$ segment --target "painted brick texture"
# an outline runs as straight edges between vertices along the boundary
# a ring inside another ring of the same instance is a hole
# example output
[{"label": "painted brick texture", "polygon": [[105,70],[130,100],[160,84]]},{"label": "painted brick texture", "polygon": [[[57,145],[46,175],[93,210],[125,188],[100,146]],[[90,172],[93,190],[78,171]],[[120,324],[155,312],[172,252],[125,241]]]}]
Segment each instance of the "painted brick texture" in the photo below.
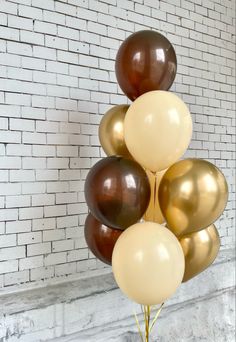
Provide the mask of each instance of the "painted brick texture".
[{"label": "painted brick texture", "polygon": [[234,38],[235,4],[233,0],[216,0],[194,1],[180,0],[170,1],[138,0],[134,1],[122,0],[65,0],[61,1],[11,0],[0,0],[0,220],[0,285],[4,287],[55,278],[62,279],[78,273],[105,267],[88,252],[83,235],[83,226],[87,211],[83,193],[83,184],[89,168],[104,155],[98,140],[98,125],[103,114],[115,104],[127,103],[127,99],[118,87],[114,71],[114,61],[119,44],[132,32],[142,29],[154,29],[165,35],[174,45],[178,61],[177,76],[171,90],[177,93],[189,106],[194,121],[194,134],[186,156],[205,158],[221,168],[227,179],[230,192],[227,208],[217,223],[220,232],[222,248],[230,248],[234,245],[235,209],[235,180],[233,172],[235,165],[235,52]]}]

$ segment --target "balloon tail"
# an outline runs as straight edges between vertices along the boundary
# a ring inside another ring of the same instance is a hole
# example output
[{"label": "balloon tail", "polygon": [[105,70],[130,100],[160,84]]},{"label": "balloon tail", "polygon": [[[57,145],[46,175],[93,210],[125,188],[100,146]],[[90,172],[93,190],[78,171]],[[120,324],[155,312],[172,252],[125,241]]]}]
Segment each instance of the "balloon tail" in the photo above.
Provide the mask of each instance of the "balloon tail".
[{"label": "balloon tail", "polygon": [[149,332],[150,334],[159,316],[164,305],[164,303],[162,303],[155,316],[154,319],[153,319],[149,329]]},{"label": "balloon tail", "polygon": [[154,199],[153,208],[154,208],[153,213],[153,222],[155,222],[156,210],[157,194],[156,195],[157,189],[157,173],[153,173],[154,177],[154,192],[153,201]]}]

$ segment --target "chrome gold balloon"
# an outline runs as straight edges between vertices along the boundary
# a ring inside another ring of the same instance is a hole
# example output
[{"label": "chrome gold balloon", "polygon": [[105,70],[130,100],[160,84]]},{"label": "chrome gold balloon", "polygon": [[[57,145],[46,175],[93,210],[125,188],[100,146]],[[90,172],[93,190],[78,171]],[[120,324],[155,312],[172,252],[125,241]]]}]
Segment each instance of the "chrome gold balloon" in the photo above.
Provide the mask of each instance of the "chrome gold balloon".
[{"label": "chrome gold balloon", "polygon": [[159,204],[158,195],[159,185],[163,176],[166,171],[166,170],[161,171],[156,173],[154,173],[146,169],[146,173],[148,177],[151,189],[151,195],[149,205],[144,215],[143,219],[146,221],[150,221],[155,222],[161,224],[165,222],[165,220],[162,214]]},{"label": "chrome gold balloon", "polygon": [[183,283],[194,277],[203,271],[212,264],[216,257],[218,253],[220,246],[220,240],[218,232],[214,224],[198,232],[193,233],[182,237],[179,241],[182,247],[184,253],[185,259],[185,271],[183,279]]},{"label": "chrome gold balloon", "polygon": [[228,195],[228,187],[224,176],[217,167],[207,161],[198,159],[186,159],[173,164],[167,171],[163,177],[159,187],[159,193],[158,193],[160,208],[169,228],[175,235],[179,237],[205,228],[212,224],[222,213],[227,203]]},{"label": "chrome gold balloon", "polygon": [[124,121],[125,115],[130,105],[117,105],[112,107],[109,111],[105,113],[100,123],[99,130],[99,139],[102,147],[104,151],[108,156],[117,155],[133,159],[130,154],[126,146],[124,139]]}]

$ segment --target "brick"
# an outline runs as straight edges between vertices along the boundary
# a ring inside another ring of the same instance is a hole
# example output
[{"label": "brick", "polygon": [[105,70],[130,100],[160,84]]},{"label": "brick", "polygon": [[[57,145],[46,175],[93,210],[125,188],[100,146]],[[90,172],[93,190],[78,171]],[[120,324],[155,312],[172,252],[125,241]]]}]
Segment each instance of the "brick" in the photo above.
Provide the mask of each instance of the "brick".
[{"label": "brick", "polygon": [[56,219],[54,218],[44,218],[42,219],[33,219],[32,222],[32,229],[33,231],[46,230],[51,230],[55,228],[56,226]]},{"label": "brick", "polygon": [[66,262],[66,252],[60,252],[58,253],[54,253],[50,254],[45,257],[44,262],[45,266],[61,264]]},{"label": "brick", "polygon": [[45,46],[52,48],[56,48],[62,50],[68,50],[68,40],[63,38],[51,36],[46,35],[45,38]]},{"label": "brick", "polygon": [[44,243],[40,243],[29,245],[27,245],[27,256],[33,256],[38,255],[51,253],[51,244],[50,242],[46,242]]},{"label": "brick", "polygon": [[36,180],[40,181],[45,180],[49,181],[52,180],[57,180],[58,178],[58,171],[56,170],[39,170],[41,171],[36,170]]},{"label": "brick", "polygon": [[77,202],[77,193],[57,193],[56,196],[56,202],[57,204],[72,203]]},{"label": "brick", "polygon": [[48,158],[47,161],[47,168],[50,169],[67,169],[69,165],[69,159],[67,158]]},{"label": "brick", "polygon": [[52,251],[55,252],[60,252],[65,251],[72,250],[74,246],[74,244],[73,240],[62,240],[60,241],[56,241],[52,243]]},{"label": "brick", "polygon": [[46,189],[46,184],[42,182],[35,182],[31,183],[29,182],[27,183],[23,183],[22,186],[22,193],[25,194],[44,193]]},{"label": "brick", "polygon": [[23,17],[9,15],[8,18],[8,23],[9,27],[18,28],[31,31],[33,30],[33,20],[31,19],[21,18]]},{"label": "brick", "polygon": [[35,172],[32,170],[13,170],[15,171],[10,171],[10,181],[13,182],[25,182],[34,181],[35,179]]},{"label": "brick", "polygon": [[21,208],[19,211],[19,216],[20,220],[29,219],[42,218],[43,216],[43,208],[41,207],[34,207],[30,208]]},{"label": "brick", "polygon": [[56,205],[54,206],[49,206],[45,207],[44,211],[45,213],[45,217],[49,217],[64,216],[66,213],[66,206],[64,205]]},{"label": "brick", "polygon": [[28,282],[29,280],[29,271],[27,270],[23,271],[22,271],[10,273],[4,275],[4,285],[6,286],[18,284]]},{"label": "brick", "polygon": [[[61,37],[70,39],[74,40],[78,40],[79,38],[79,31],[75,29],[70,28],[63,26],[58,26],[58,35]],[[70,47],[70,43],[69,41],[69,45]]]},{"label": "brick", "polygon": [[56,51],[53,49],[43,47],[39,46],[34,46],[33,49],[33,54],[36,58],[37,57],[48,60],[56,60]]},{"label": "brick", "polygon": [[13,272],[18,270],[18,260],[12,260],[8,261],[4,261],[0,262],[0,274],[8,273]]},{"label": "brick", "polygon": [[22,159],[22,165],[23,169],[45,169],[46,167],[46,158],[39,158],[33,157],[35,158],[29,157],[25,157],[23,158]]},{"label": "brick", "polygon": [[18,119],[10,119],[10,128],[11,130],[20,131],[34,131],[34,125],[35,127],[34,121],[30,120]]},{"label": "brick", "polygon": [[16,234],[12,234],[8,235],[2,235],[0,241],[0,248],[8,247],[12,246],[16,246]]},{"label": "brick", "polygon": [[[36,42],[40,45],[44,45],[44,35],[40,33],[38,33],[27,31],[21,30],[20,33],[20,40],[23,42],[25,42],[33,44]],[[32,59],[25,59],[25,63],[26,65],[30,63],[32,63]]]},{"label": "brick", "polygon": [[0,168],[3,169],[19,169],[21,166],[21,161],[19,157],[1,157],[0,160]]},{"label": "brick", "polygon": [[53,156],[56,154],[56,150],[55,146],[48,146],[38,145],[34,145],[33,148],[33,156],[43,157],[46,156],[48,157]]},{"label": "brick", "polygon": [[30,270],[30,277],[31,281],[40,280],[49,279],[47,278],[52,278],[54,275],[54,268],[52,267],[38,267],[38,268]]},{"label": "brick", "polygon": [[66,21],[65,17],[66,18],[64,14],[58,13],[57,14],[54,10],[53,12],[51,11],[44,10],[43,13],[43,15],[44,21],[49,22],[55,23],[58,24],[65,25],[65,19]]},{"label": "brick", "polygon": [[45,118],[45,109],[37,108],[27,107],[23,107],[22,110],[22,117],[32,119],[37,119],[44,120]]},{"label": "brick", "polygon": [[32,103],[33,107],[50,108],[54,108],[55,104],[55,101],[53,97],[46,96],[48,97],[33,95],[32,98]]},{"label": "brick", "polygon": [[38,243],[42,241],[42,236],[41,232],[28,232],[26,233],[19,233],[18,236],[18,245],[22,245]]},{"label": "brick", "polygon": [[20,259],[19,264],[19,269],[22,270],[37,268],[43,266],[43,256],[31,256],[33,257],[29,257],[22,259]]},{"label": "brick", "polygon": [[68,275],[71,274],[76,273],[76,263],[68,263],[66,264],[56,265],[55,268],[55,275],[58,276]]},{"label": "brick", "polygon": [[46,33],[50,32],[51,35],[56,35],[57,33],[57,28],[56,24],[49,23],[45,22],[43,22],[36,20],[34,23],[34,30],[35,32]]},{"label": "brick", "polygon": [[76,215],[74,216],[69,216],[57,218],[57,228],[61,228],[70,227],[76,226],[77,228],[78,224],[78,216]]},{"label": "brick", "polygon": [[53,241],[65,239],[65,231],[63,229],[57,230],[57,229],[55,230],[49,230],[43,231],[43,241]]},{"label": "brick", "polygon": [[0,259],[1,261],[5,260],[9,260],[23,258],[27,255],[26,254],[25,247],[23,246],[16,246],[18,247],[2,248],[1,247],[0,254]]},{"label": "brick", "polygon": [[66,62],[72,64],[76,64],[76,65],[78,64],[78,60],[79,58],[77,53],[68,52],[59,50],[58,49],[57,56],[58,61],[62,62]]},{"label": "brick", "polygon": [[81,250],[77,250],[69,251],[67,254],[67,259],[69,262],[74,261],[84,260],[88,258],[88,249],[79,249]]},{"label": "brick", "polygon": [[10,221],[17,220],[18,218],[18,210],[16,209],[1,209],[0,212],[0,221]]},{"label": "brick", "polygon": [[39,194],[35,195],[32,195],[32,206],[49,205],[53,205],[55,202],[55,196],[52,194]]},{"label": "brick", "polygon": [[30,206],[30,196],[24,195],[19,195],[17,196],[7,196],[6,199],[6,208],[16,208],[20,206],[21,207],[25,207]]},{"label": "brick", "polygon": [[28,56],[32,56],[32,47],[30,45],[26,44],[20,43],[9,41],[7,43],[7,51],[12,54],[17,54]]},{"label": "brick", "polygon": [[62,191],[64,192],[69,191],[69,186],[68,182],[62,182],[56,181],[58,182],[47,182],[47,193],[53,193],[62,192]]},{"label": "brick", "polygon": [[6,222],[6,232],[7,234],[11,234],[23,232],[27,232],[31,231],[31,221],[29,220],[25,220],[27,221],[20,221]]}]

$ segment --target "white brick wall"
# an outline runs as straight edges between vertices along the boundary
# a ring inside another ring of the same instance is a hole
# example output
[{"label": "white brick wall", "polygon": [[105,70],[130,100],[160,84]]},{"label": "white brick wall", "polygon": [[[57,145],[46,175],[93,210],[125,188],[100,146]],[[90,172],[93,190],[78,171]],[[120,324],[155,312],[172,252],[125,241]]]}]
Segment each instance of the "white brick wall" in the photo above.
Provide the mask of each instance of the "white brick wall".
[{"label": "white brick wall", "polygon": [[235,144],[234,96],[235,92],[234,35],[234,0],[216,0],[194,1],[180,0],[170,1],[138,0],[134,1],[122,0],[84,0],[39,1],[35,0],[0,0],[0,194],[0,282],[3,287],[57,277],[63,278],[67,275],[102,267],[87,250],[83,234],[83,225],[87,210],[83,193],[84,180],[89,169],[103,154],[97,136],[101,115],[113,105],[128,102],[117,85],[114,70],[114,59],[121,41],[131,33],[144,28],[156,29],[168,37],[176,49],[178,61],[178,73],[172,89],[189,105],[194,120],[194,132],[191,146],[185,155],[208,159],[223,170],[229,184],[230,196],[226,211],[216,224],[220,231],[222,248],[232,247],[234,239],[234,194],[235,188],[233,175]]}]

